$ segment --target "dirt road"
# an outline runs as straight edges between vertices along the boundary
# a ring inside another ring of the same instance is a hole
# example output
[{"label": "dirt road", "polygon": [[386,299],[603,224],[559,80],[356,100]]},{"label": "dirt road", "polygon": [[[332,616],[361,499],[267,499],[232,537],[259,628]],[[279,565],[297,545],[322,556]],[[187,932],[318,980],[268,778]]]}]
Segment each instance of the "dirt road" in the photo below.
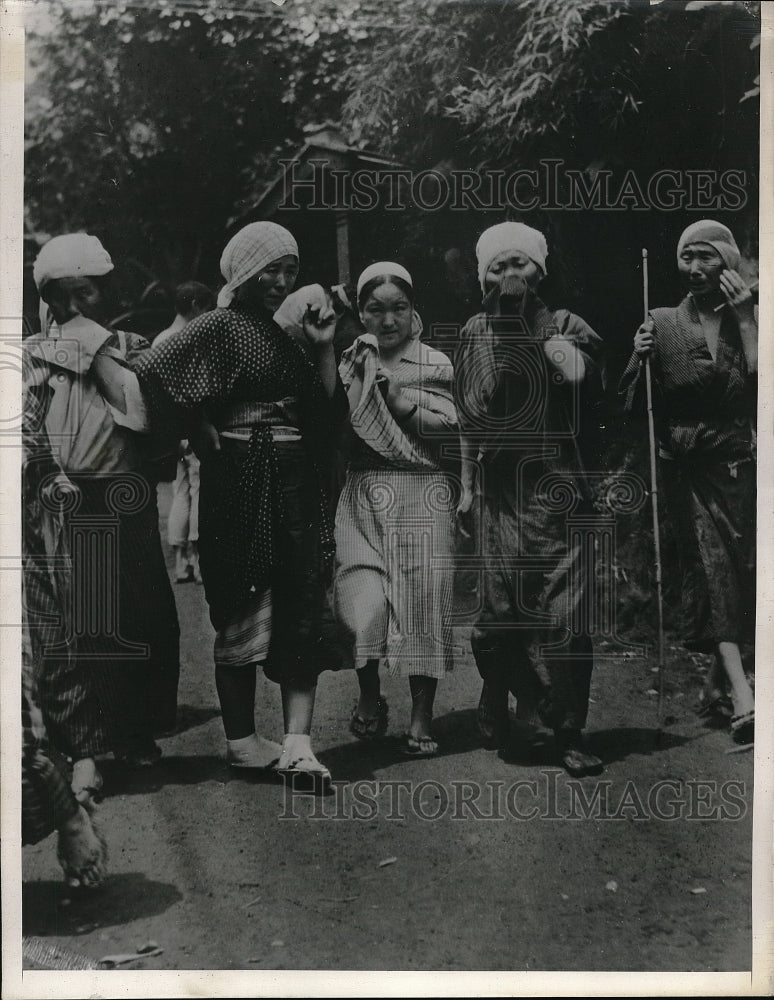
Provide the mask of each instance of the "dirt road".
[{"label": "dirt road", "polygon": [[[701,971],[749,969],[751,960],[751,889],[752,753],[725,753],[732,745],[726,733],[708,728],[691,711],[701,684],[701,663],[672,646],[666,708],[669,723],[658,743],[651,660],[618,656],[600,659],[594,674],[589,730],[591,747],[607,762],[604,776],[574,781],[549,763],[509,761],[477,745],[473,711],[481,687],[462,626],[455,672],[439,686],[435,729],[443,754],[431,760],[404,759],[397,741],[409,716],[407,682],[385,678],[392,719],[387,741],[369,749],[351,739],[347,727],[357,681],[347,672],[322,675],[315,721],[314,743],[339,783],[327,800],[289,795],[279,784],[232,775],[227,768],[211,661],[211,633],[201,586],[176,586],[183,637],[179,732],[161,742],[165,756],[157,769],[130,775],[103,761],[106,795],[99,811],[111,847],[110,876],[100,891],[79,895],[64,888],[52,839],[24,850],[24,932],[76,950],[95,960],[155,941],[164,953],[123,966],[132,969],[667,970]],[[281,739],[279,691],[260,675],[257,703],[258,730]]]}]

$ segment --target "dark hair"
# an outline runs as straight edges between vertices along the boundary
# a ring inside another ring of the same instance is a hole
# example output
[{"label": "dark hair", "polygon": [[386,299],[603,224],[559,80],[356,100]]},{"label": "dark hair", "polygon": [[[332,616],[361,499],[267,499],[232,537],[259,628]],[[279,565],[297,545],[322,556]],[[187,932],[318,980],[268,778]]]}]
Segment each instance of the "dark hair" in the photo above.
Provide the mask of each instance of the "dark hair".
[{"label": "dark hair", "polygon": [[392,284],[405,294],[411,304],[413,304],[414,298],[414,290],[406,281],[397,275],[386,274],[376,276],[368,281],[361,290],[357,301],[359,309],[362,309],[369,296],[376,288],[386,284]]},{"label": "dark hair", "polygon": [[177,313],[185,318],[189,316],[194,307],[198,307],[203,311],[211,311],[215,305],[215,295],[209,287],[202,283],[195,281],[189,281],[177,286],[175,297],[175,306]]}]

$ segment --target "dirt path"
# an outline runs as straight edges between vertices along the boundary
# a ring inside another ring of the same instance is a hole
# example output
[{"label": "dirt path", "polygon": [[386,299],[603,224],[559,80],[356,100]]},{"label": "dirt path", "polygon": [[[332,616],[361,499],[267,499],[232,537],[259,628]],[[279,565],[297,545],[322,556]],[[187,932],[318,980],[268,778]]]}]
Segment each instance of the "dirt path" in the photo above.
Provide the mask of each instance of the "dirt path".
[{"label": "dirt path", "polygon": [[[574,781],[549,764],[508,762],[476,745],[473,711],[481,687],[462,627],[456,670],[438,689],[436,732],[443,754],[432,760],[406,760],[397,745],[410,709],[406,682],[387,678],[384,686],[391,708],[390,740],[370,750],[353,741],[346,728],[357,682],[350,673],[325,674],[320,683],[314,740],[335,778],[342,781],[331,798],[290,797],[276,784],[236,777],[227,770],[211,662],[211,637],[202,588],[192,584],[176,587],[183,635],[179,733],[162,741],[165,758],[156,770],[131,776],[104,762],[106,792],[100,815],[111,847],[110,875],[103,890],[81,896],[64,889],[52,839],[24,850],[24,930],[97,959],[156,941],[164,953],[124,967],[136,969],[649,970],[724,971],[749,969],[751,942],[750,888],[753,754],[728,754],[730,738],[698,722],[691,708],[700,687],[700,668],[685,651],[671,649],[666,714],[674,719],[656,744],[652,664],[642,659],[602,658],[595,671],[589,727],[591,745],[608,763],[603,778]],[[279,691],[260,676],[256,713],[262,731],[280,738]]]}]

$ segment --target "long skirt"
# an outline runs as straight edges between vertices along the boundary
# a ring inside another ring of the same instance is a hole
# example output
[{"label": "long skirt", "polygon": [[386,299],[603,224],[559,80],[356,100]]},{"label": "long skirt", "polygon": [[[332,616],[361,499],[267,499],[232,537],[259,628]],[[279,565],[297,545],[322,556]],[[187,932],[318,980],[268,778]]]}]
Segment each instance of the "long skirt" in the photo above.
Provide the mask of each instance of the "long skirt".
[{"label": "long skirt", "polygon": [[751,457],[740,461],[722,462],[679,462],[675,460],[661,460],[660,470],[667,508],[676,534],[682,581],[683,641],[687,648],[710,653],[719,642],[752,643],[754,639],[755,613],[756,475],[755,462]]},{"label": "long skirt", "polygon": [[350,666],[361,667],[370,659],[384,660],[392,673],[439,678],[452,668],[453,534],[452,494],[446,477],[441,473],[394,470],[350,470],[340,498],[336,518],[336,565],[334,581],[334,611],[351,636]]},{"label": "long skirt", "polygon": [[[261,664],[267,677],[276,683],[303,686],[313,685],[321,671],[341,668],[343,655],[342,630],[334,619],[328,595],[329,581],[321,551],[319,525],[320,509],[315,478],[306,450],[301,441],[275,441],[283,514],[277,548],[281,555],[267,585],[256,590],[235,608],[217,630],[214,651],[215,665],[245,667]],[[203,467],[204,503],[220,485],[237,479],[244,452],[224,446],[213,467]],[[201,567],[205,586],[222,571],[216,541],[209,522],[209,510],[202,504]]]},{"label": "long skirt", "polygon": [[71,595],[66,642],[44,652],[40,690],[44,718],[52,736],[66,722],[68,689],[72,664],[78,665],[99,706],[100,720],[109,748],[118,754],[147,749],[152,743],[153,734],[170,730],[175,724],[179,663],[179,631],[176,608],[161,546],[154,486],[137,472],[102,476],[69,475],[80,491],[80,503],[65,517],[72,563]]}]

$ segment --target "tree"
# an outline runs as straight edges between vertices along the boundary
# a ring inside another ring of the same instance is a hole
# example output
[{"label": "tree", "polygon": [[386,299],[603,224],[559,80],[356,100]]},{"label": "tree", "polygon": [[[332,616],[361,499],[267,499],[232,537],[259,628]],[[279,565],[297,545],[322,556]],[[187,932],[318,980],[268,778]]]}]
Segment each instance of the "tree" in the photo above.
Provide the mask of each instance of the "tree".
[{"label": "tree", "polygon": [[82,228],[98,233],[116,253],[135,260],[138,271],[174,282],[202,273],[213,277],[226,229],[277,171],[276,158],[299,145],[304,123],[338,116],[342,99],[340,70],[363,45],[367,34],[349,15],[359,4],[295,0],[280,7],[266,1],[249,8],[215,2],[124,2],[73,4],[60,0],[49,0],[31,32],[31,83],[28,89],[26,153],[28,229],[53,233]]}]

